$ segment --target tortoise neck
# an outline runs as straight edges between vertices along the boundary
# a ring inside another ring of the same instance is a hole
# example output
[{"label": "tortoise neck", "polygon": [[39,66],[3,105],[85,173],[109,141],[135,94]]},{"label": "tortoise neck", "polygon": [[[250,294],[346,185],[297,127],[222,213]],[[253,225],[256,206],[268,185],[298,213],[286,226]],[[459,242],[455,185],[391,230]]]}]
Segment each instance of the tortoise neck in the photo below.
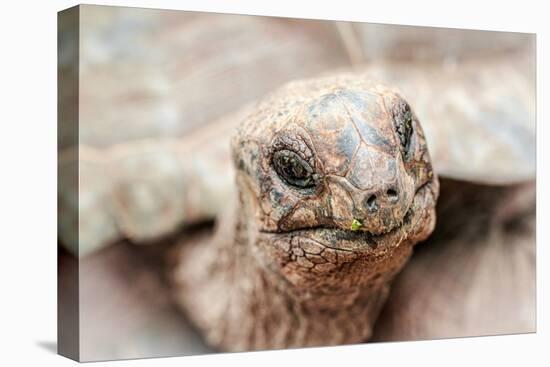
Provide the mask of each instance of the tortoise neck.
[{"label": "tortoise neck", "polygon": [[[257,250],[261,240],[244,216],[234,215],[233,236],[230,240],[220,242],[231,259],[231,264],[226,263],[219,268],[228,270],[222,287],[227,289],[226,310],[220,317],[220,322],[227,325],[223,340],[220,344],[226,349],[237,351],[346,344],[366,341],[370,337],[373,325],[388,295],[389,287],[385,285],[375,290],[356,289],[331,295],[317,294],[294,288],[290,283],[259,260]],[[244,213],[240,207],[236,213]]]},{"label": "tortoise neck", "polygon": [[176,276],[181,290],[179,300],[191,319],[204,333],[207,341],[211,346],[228,351],[239,351],[347,344],[363,342],[370,337],[373,323],[388,295],[388,286],[384,285],[375,291],[365,292],[357,291],[353,294],[341,294],[324,303],[317,295],[296,291],[289,283],[258,260],[258,237],[248,223],[240,203],[236,203],[220,219],[215,235],[208,243],[192,243],[183,248]]}]

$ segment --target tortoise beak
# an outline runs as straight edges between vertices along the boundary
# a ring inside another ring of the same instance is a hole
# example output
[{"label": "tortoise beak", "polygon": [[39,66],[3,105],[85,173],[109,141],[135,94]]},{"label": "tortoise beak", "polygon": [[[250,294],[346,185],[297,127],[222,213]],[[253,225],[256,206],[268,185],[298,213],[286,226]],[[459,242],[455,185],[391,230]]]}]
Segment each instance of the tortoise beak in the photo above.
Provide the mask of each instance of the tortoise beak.
[{"label": "tortoise beak", "polygon": [[[330,195],[328,205],[331,209],[333,224],[340,228],[353,231],[365,231],[374,234],[380,234],[385,233],[402,224],[403,220],[413,201],[415,192],[414,180],[408,175],[400,162],[396,162],[383,165],[381,170],[367,170],[362,166],[355,167],[363,172],[358,173],[349,173],[344,177],[334,175],[326,177]],[[353,180],[348,177],[352,174]]]}]

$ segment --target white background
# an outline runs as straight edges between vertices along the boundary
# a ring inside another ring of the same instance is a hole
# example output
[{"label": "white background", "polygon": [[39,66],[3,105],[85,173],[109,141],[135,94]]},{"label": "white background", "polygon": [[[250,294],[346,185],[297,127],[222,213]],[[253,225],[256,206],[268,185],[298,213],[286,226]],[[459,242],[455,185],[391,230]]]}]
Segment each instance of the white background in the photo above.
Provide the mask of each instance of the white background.
[{"label": "white background", "polygon": [[[0,11],[0,125],[0,214],[0,365],[70,365],[74,363],[50,351],[56,337],[56,11],[78,4],[73,1],[48,1],[3,1]],[[119,5],[297,17],[529,32],[537,32],[538,89],[537,138],[538,187],[537,198],[537,224],[538,334],[472,338],[428,342],[384,343],[343,347],[141,360],[111,363],[120,366],[161,366],[238,364],[243,366],[274,365],[360,365],[364,366],[405,365],[439,366],[498,365],[549,365],[549,317],[548,286],[549,272],[544,268],[548,263],[548,194],[547,152],[542,141],[549,139],[543,114],[548,103],[548,74],[541,65],[549,65],[548,47],[548,10],[544,8],[545,1],[519,1],[509,5],[503,2],[457,1],[446,3],[442,1],[354,1],[340,0],[323,3],[309,0],[277,1],[191,1],[96,1],[95,4]]]}]

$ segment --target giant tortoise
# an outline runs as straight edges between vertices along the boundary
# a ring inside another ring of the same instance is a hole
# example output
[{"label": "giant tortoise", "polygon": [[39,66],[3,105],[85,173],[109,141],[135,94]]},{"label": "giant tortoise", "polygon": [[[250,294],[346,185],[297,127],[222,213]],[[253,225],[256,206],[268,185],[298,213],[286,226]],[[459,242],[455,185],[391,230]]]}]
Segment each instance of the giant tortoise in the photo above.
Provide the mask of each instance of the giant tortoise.
[{"label": "giant tortoise", "polygon": [[[508,243],[507,256],[492,245],[481,254],[470,244],[496,242],[489,236],[463,233],[461,229],[450,238],[440,235],[416,268],[413,247],[427,240],[438,223],[462,223],[487,226],[498,216],[504,224],[521,226],[525,213],[532,214],[534,166],[534,97],[530,79],[517,71],[515,63],[485,64],[483,74],[475,63],[459,68],[406,68],[389,66],[333,74],[287,84],[261,100],[182,139],[134,143],[104,151],[83,147],[80,152],[80,174],[89,178],[90,186],[79,188],[89,194],[86,204],[94,214],[80,219],[81,253],[90,252],[121,237],[144,244],[190,223],[216,218],[214,233],[199,241],[189,241],[170,252],[168,269],[175,299],[212,347],[232,351],[358,343],[369,339],[390,340],[439,336],[429,326],[439,315],[429,313],[429,299],[435,296],[460,324],[464,322],[458,311],[478,302],[469,293],[476,285],[467,265],[489,254],[492,269],[517,264],[494,275],[525,297],[509,301],[493,296],[487,307],[511,301],[497,317],[508,315],[515,302],[522,307],[514,310],[519,321],[500,327],[480,328],[485,333],[533,331],[534,316],[532,271],[524,271],[534,258],[531,247]],[[483,218],[467,212],[477,203],[481,203]],[[471,335],[472,328],[440,336]],[[476,295],[497,292],[493,289],[476,289]],[[484,282],[485,287],[502,287],[500,282]],[[392,282],[400,292],[391,294]],[[452,233],[452,225],[446,225],[446,233]],[[498,197],[498,205],[487,199]],[[416,291],[425,298],[413,298]],[[407,315],[396,322],[400,312]],[[433,72],[438,78],[425,78]]]}]

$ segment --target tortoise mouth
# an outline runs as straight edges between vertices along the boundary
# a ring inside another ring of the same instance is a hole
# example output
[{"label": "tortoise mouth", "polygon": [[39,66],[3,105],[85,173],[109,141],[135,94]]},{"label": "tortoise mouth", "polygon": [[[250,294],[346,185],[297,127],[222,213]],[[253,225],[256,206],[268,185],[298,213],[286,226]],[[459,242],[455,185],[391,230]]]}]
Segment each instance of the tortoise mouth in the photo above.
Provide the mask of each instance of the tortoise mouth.
[{"label": "tortoise mouth", "polygon": [[324,247],[348,251],[381,250],[397,245],[407,238],[408,233],[413,229],[413,219],[418,216],[411,208],[406,214],[401,224],[383,233],[376,234],[366,231],[356,231],[344,229],[336,227],[322,226],[304,229],[295,230],[283,233],[292,237],[299,237],[304,240],[314,241]]},{"label": "tortoise mouth", "polygon": [[323,225],[276,233],[272,232],[262,232],[262,233],[281,238],[287,237],[290,242],[296,238],[307,241],[312,241],[321,246],[338,250],[351,251],[384,251],[390,248],[397,246],[419,230],[424,225],[423,221],[426,217],[427,212],[434,209],[434,206],[425,202],[428,195],[432,194],[431,189],[432,179],[423,184],[416,190],[413,201],[401,222],[386,231],[378,233],[374,233],[363,230],[360,231],[328,225]]}]

